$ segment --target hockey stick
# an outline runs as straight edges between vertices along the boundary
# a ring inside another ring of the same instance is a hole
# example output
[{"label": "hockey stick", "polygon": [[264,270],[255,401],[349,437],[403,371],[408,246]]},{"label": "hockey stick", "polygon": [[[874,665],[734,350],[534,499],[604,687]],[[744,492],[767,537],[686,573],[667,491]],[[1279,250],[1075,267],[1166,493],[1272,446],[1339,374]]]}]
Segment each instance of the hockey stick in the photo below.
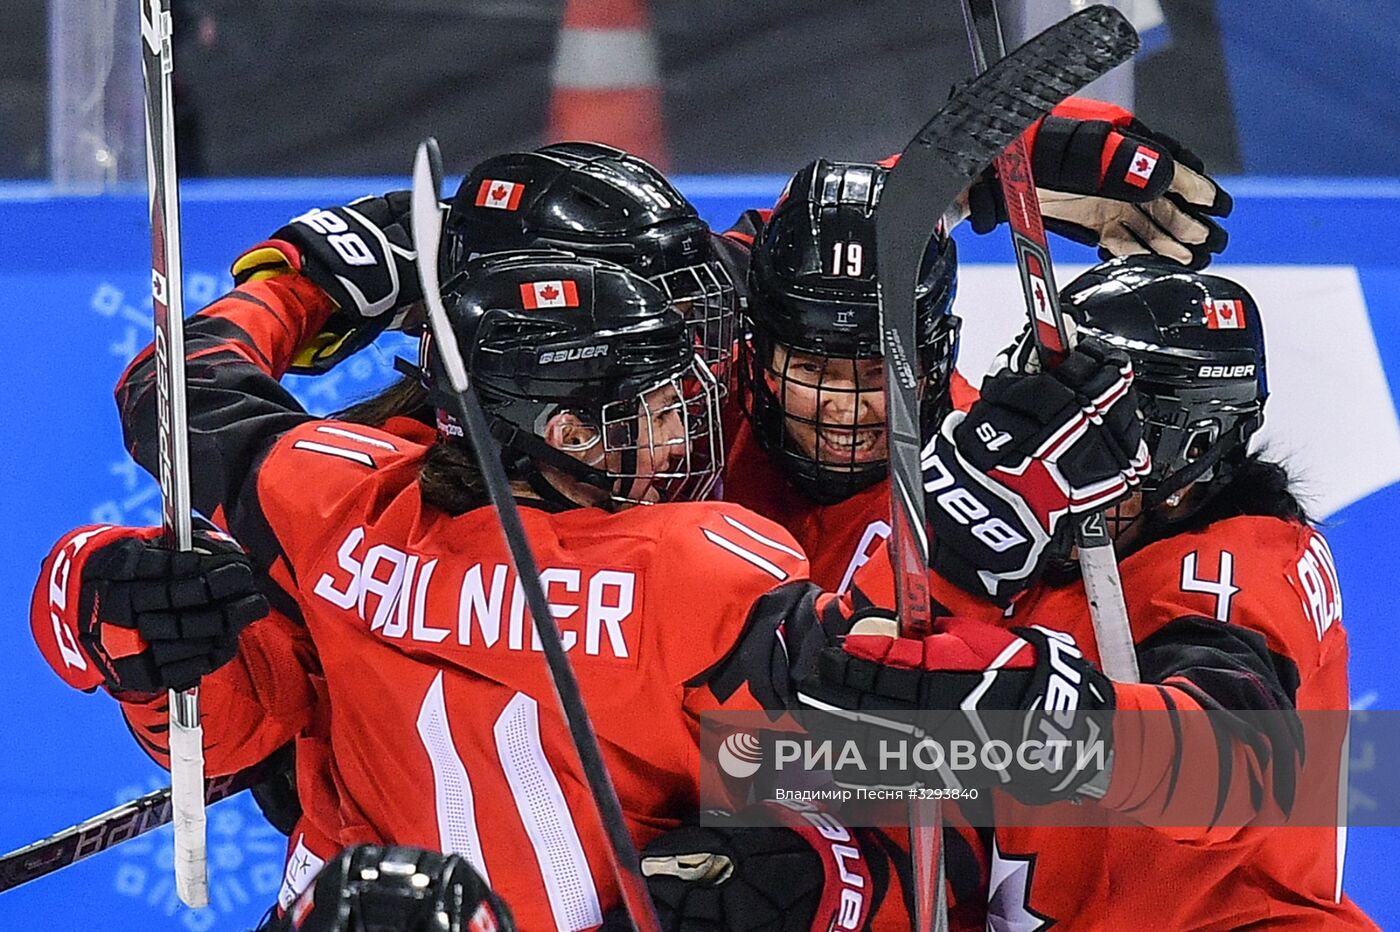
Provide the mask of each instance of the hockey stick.
[{"label": "hockey stick", "polygon": [[[124,803],[46,838],[32,843],[0,857],[0,892],[7,891],[112,848],[120,843],[153,831],[172,821],[171,788],[165,787]],[[206,783],[204,805],[211,805],[263,782],[266,768],[261,764],[235,774],[211,779]]]},{"label": "hockey stick", "polygon": [[[181,552],[192,549],[192,531],[186,406],[178,179],[176,167],[174,113],[172,93],[172,24],[169,0],[141,0],[142,61],[148,191],[152,237],[152,277],[159,440],[158,480],[162,499],[162,520],[166,544]],[[208,905],[203,742],[197,686],[169,693],[169,749],[175,831],[174,858],[177,894],[186,905],[196,908]]]},{"label": "hockey stick", "polygon": [[468,376],[459,347],[441,299],[437,265],[441,234],[439,200],[442,172],[437,142],[430,137],[418,147],[413,172],[411,221],[418,267],[430,329],[446,370],[455,411],[464,428],[494,508],[540,641],[559,706],[565,716],[600,822],[608,836],[612,866],[630,921],[639,932],[660,932],[660,924],[640,871],[640,859],[625,824],[621,806],[605,765],[572,668],[562,646],[558,629],[539,578],[539,574],[496,444]]},{"label": "hockey stick", "polygon": [[[892,560],[895,569],[898,616],[904,633],[921,637],[932,630],[927,574],[929,548],[921,467],[916,288],[921,261],[938,222],[998,154],[1061,101],[1129,57],[1138,45],[1130,26],[1115,12],[1099,6],[1052,26],[960,88],[907,146],[884,184],[876,215],[880,320],[886,387],[891,496]],[[915,929],[946,929],[946,895],[938,804],[911,803],[911,843],[915,874]]]},{"label": "hockey stick", "polygon": [[[1032,172],[1029,145],[1019,136],[995,162],[1010,224],[1024,298],[1031,317],[1033,337],[1042,366],[1055,366],[1073,349],[1074,339],[1065,322],[1052,268],[1046,235]],[[1110,678],[1122,682],[1138,682],[1140,677],[1113,544],[1102,512],[1095,512],[1081,518],[1075,527],[1078,556],[1103,669]],[[986,72],[991,60],[1004,56],[1004,44],[995,0],[961,0],[976,73]],[[1132,37],[1131,55],[1138,46],[1136,33],[1115,9],[1096,5],[1076,15],[1094,15],[1106,22],[1117,17],[1125,34]]]}]

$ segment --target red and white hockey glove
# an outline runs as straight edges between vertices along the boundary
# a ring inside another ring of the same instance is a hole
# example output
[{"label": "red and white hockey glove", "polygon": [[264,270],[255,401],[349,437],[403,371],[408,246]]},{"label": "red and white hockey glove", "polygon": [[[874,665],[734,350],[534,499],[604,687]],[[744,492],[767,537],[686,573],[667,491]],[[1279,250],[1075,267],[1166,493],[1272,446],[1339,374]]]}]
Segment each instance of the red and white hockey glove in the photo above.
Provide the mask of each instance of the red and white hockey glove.
[{"label": "red and white hockey glove", "polygon": [[411,240],[410,191],[394,191],[380,197],[365,196],[345,206],[313,209],[295,218],[275,232],[271,238],[250,248],[235,260],[232,271],[236,284],[293,271],[301,274],[328,294],[338,307],[319,334],[296,357],[290,371],[307,374],[323,373],[369,344],[386,329],[399,326],[421,300],[421,287],[415,266],[416,253]]},{"label": "red and white hockey glove", "polygon": [[1097,339],[1087,338],[1052,372],[1022,372],[1006,367],[986,378],[979,400],[966,412],[951,412],[922,453],[928,520],[933,532],[929,565],[945,579],[975,595],[1005,604],[1033,581],[1065,516],[1098,510],[1128,497],[1150,470],[1150,455],[1143,439],[1132,365],[1126,354]]},{"label": "red and white hockey glove", "polygon": [[269,612],[267,600],[257,591],[250,561],[233,540],[218,532],[196,530],[194,552],[178,553],[157,545],[161,529],[87,526],[66,534],[44,560],[31,604],[31,629],[43,656],[68,684],[87,691],[103,684],[115,692],[155,693],[194,686],[200,677],[230,661],[237,652],[239,631]]},{"label": "red and white hockey glove", "polygon": [[[827,648],[819,659],[817,678],[801,687],[805,703],[847,710],[863,723],[905,741],[913,724],[948,751],[949,774],[963,787],[1001,787],[1027,804],[1041,804],[1074,797],[1091,781],[1105,787],[1112,746],[1111,713],[1115,706],[1114,685],[1083,656],[1071,635],[1037,626],[1006,629],[986,622],[956,617],[938,618],[935,633],[922,639],[898,637],[896,620],[885,609],[865,611],[838,647]],[[960,766],[954,761],[954,741],[978,750],[974,757]],[[993,739],[1003,742],[1013,753],[986,757],[980,753]],[[1097,746],[1102,748],[1101,755],[1077,753]],[[959,710],[950,714],[914,715],[941,710]]]},{"label": "red and white hockey glove", "polygon": [[[743,813],[743,826],[693,825],[674,829],[653,840],[642,852],[642,871],[664,930],[674,932],[706,929],[754,932],[761,930],[863,930],[889,885],[885,853],[875,844],[866,852],[854,832],[831,813],[810,802],[769,801],[756,804]],[[875,875],[884,879],[878,886],[872,876],[871,855],[879,860]],[[707,821],[727,818],[723,813],[708,813]]]},{"label": "red and white hockey glove", "polygon": [[[1102,259],[1125,255],[1157,254],[1194,269],[1204,268],[1227,245],[1228,235],[1215,218],[1229,217],[1233,206],[1231,197],[1206,173],[1202,160],[1171,137],[1150,128],[1121,107],[1082,98],[1072,98],[1059,106],[1031,132],[1032,164],[1047,229],[1081,243],[1099,246]],[[968,193],[973,230],[985,234],[1007,218],[999,186],[990,174]]]}]

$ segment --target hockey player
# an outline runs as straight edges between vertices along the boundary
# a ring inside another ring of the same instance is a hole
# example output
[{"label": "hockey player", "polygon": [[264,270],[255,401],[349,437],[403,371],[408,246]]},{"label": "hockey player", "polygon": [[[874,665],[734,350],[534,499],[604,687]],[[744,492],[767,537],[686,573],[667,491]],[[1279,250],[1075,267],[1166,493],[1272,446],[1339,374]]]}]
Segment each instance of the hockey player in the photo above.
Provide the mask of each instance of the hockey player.
[{"label": "hockey player", "polygon": [[[275,587],[268,593],[279,612],[242,630],[236,659],[203,679],[210,772],[239,769],[300,734],[299,783],[313,828],[295,838],[297,863],[314,867],[345,843],[382,839],[462,852],[500,889],[526,924],[587,927],[614,901],[610,875],[598,862],[597,828],[584,818],[560,721],[532,697],[549,694],[495,526],[449,418],[436,430],[390,409],[415,412],[427,397],[383,397],[374,425],[311,419],[277,384],[277,377],[335,308],[325,292],[297,274],[247,283],[188,322],[195,502],[226,517]],[[792,699],[789,670],[810,660],[846,622],[805,579],[805,559],[786,532],[735,506],[715,503],[624,509],[632,501],[701,494],[714,472],[699,454],[713,443],[715,391],[708,369],[690,360],[690,333],[653,287],[607,263],[554,256],[477,259],[451,297],[476,382],[489,404],[527,504],[527,525],[636,838],[641,843],[695,812],[695,716],[709,708],[784,708]],[[186,685],[204,666],[163,671],[162,662],[227,654],[219,640],[248,622],[223,608],[246,597],[248,575],[215,580],[212,553],[181,558],[176,578],[134,531],[106,528],[74,532],[49,557],[34,601],[34,633],[51,664],[74,686],[104,685],[120,699],[131,727],[159,760],[165,754],[163,686]],[[129,437],[139,458],[158,429],[149,401],[154,375],[149,351],[125,375],[120,392]],[[876,881],[882,848],[861,849],[871,863],[862,909],[901,909],[902,896]],[[539,850],[522,820],[559,831],[559,845]],[[814,928],[830,921],[822,889],[807,888]],[[657,411],[654,384],[692,378]],[[1119,443],[1090,430],[1082,441],[1108,455]],[[290,905],[308,878],[290,875],[284,905]],[[771,832],[775,852],[802,837]],[[639,395],[656,416],[638,420]]]},{"label": "hockey player", "polygon": [[[243,258],[239,278],[250,285],[270,272],[270,267],[283,263],[311,275],[320,262],[321,300],[329,293],[342,312],[352,309],[361,315],[360,324],[378,328],[393,317],[387,311],[398,311],[412,299],[413,271],[405,262],[411,254],[406,248],[402,228],[395,216],[395,205],[393,197],[358,205],[356,211],[315,211],[300,219],[302,227],[342,237],[347,228],[353,232],[357,227],[366,231],[366,240],[381,248],[380,261],[369,270],[347,270],[385,277],[367,287],[364,281],[328,271],[324,253],[297,249],[289,254],[275,247],[270,251],[256,251]],[[145,724],[137,729],[155,753],[159,753],[158,721],[164,716],[160,699],[154,697],[144,709]],[[221,399],[235,409],[250,407],[261,419],[265,413],[259,404],[240,404],[235,394],[223,393]],[[310,304],[319,303],[309,298],[310,289],[294,281],[286,281],[286,293],[293,293]],[[230,748],[251,756],[256,743],[230,741]],[[256,289],[241,292],[238,299],[255,304],[263,300]],[[291,641],[299,645],[292,653],[305,652],[305,645],[295,639],[305,635],[298,629],[291,633]],[[285,705],[300,708],[295,692],[277,697],[289,700]],[[284,400],[280,393],[261,388],[277,406]],[[278,598],[279,606],[296,615],[298,610],[284,598]],[[297,349],[302,352],[309,346],[320,350],[322,343],[310,339]],[[267,428],[281,419],[273,413],[260,426]],[[291,716],[287,717],[283,733],[293,733]],[[404,421],[399,426],[412,433],[417,427]],[[365,213],[374,216],[368,223],[363,222]],[[222,325],[212,325],[211,330],[223,330]],[[260,261],[266,259],[269,267],[263,267]],[[323,719],[324,712],[311,718]],[[211,398],[220,393],[211,391]]]},{"label": "hockey player", "polygon": [[[875,210],[891,160],[879,164],[814,161],[792,177],[773,211],[751,211],[726,235],[752,244],[746,307],[737,376],[746,417],[730,435],[724,496],[780,523],[794,535],[812,560],[812,580],[840,593],[889,535],[886,439],[875,254]],[[1200,268],[1225,245],[1226,235],[1213,218],[1230,214],[1231,200],[1203,171],[1201,161],[1170,138],[1151,131],[1118,107],[1072,98],[1030,133],[1041,202],[1050,228],[1076,241],[1099,244],[1104,255],[1149,252]],[[954,368],[960,322],[952,313],[957,267],[955,243],[941,231],[930,244],[919,283],[918,369],[923,379],[921,414],[926,436],[951,408],[966,409],[976,393]],[[1006,217],[995,181],[983,180],[970,191],[967,205],[975,231],[986,232]]]},{"label": "hockey player", "polygon": [[[883,364],[880,348],[874,241],[874,210],[888,170],[877,165],[816,160],[795,175],[763,227],[751,255],[745,338],[739,343],[739,383],[745,416],[730,439],[724,496],[782,524],[802,544],[812,563],[813,580],[831,591],[845,592],[857,568],[887,539],[889,506]],[[973,392],[954,371],[960,321],[950,313],[956,291],[956,246],[941,231],[931,240],[923,266],[917,300],[919,335],[915,365],[922,378],[921,415],[931,428],[955,399],[966,404]]]},{"label": "hockey player", "polygon": [[[442,414],[436,430],[408,417],[384,422],[387,428],[310,418],[276,380],[335,308],[325,292],[298,275],[247,283],[188,323],[193,499],[203,511],[220,511],[272,583],[274,604],[299,624],[265,619],[243,630],[237,660],[203,679],[209,772],[237,769],[296,734],[310,734],[324,746],[316,762],[299,761],[303,795],[325,841],[403,843],[462,853],[508,899],[524,928],[589,928],[618,902],[560,716],[538,698],[552,695],[498,531],[454,421]],[[712,374],[694,356],[691,332],[657,288],[607,262],[539,254],[474,259],[452,287],[449,304],[473,377],[503,441],[530,537],[632,830],[640,844],[697,809],[694,749],[698,712],[723,704],[758,709],[755,691],[784,688],[774,621],[749,623],[753,604],[769,597],[766,620],[806,592],[804,557],[784,531],[730,504],[702,503],[631,509],[633,503],[702,497],[718,470],[717,393]],[[35,633],[54,667],[76,686],[107,685],[145,745],[163,756],[163,686],[182,685],[206,666],[165,670],[165,662],[236,630],[247,617],[206,619],[201,604],[241,596],[248,574],[216,573],[208,558],[182,557],[175,580],[133,531],[77,531],[51,555],[35,603]],[[159,429],[150,400],[155,370],[148,350],[125,375],[120,392],[127,434],[139,458]],[[827,641],[824,633],[794,625],[786,633],[796,663]],[[752,630],[756,640],[718,683],[710,672]],[[429,340],[424,395],[405,404],[413,412],[438,382]],[[114,583],[143,581],[125,601],[102,596]],[[673,607],[683,603],[706,622],[681,625]],[[313,867],[326,856],[306,845],[296,853]],[[316,767],[332,788],[316,789]],[[227,656],[219,641],[209,665]]]},{"label": "hockey player", "polygon": [[[1089,664],[1099,657],[1076,564],[1064,559],[1068,503],[1022,464],[1040,434],[1027,426],[1066,400],[1046,391],[1024,337],[969,412],[950,416],[925,455],[926,478],[933,490],[961,489],[978,499],[1009,533],[982,537],[930,499],[934,569],[987,602],[986,620],[948,617],[925,643],[892,637],[891,621],[866,621],[826,658],[815,692],[823,701],[849,707],[1113,710],[1111,783],[1093,767],[1009,768],[1005,793],[997,792],[989,927],[1091,929],[1376,928],[1341,891],[1341,829],[1271,825],[1309,793],[1337,791],[1341,728],[1310,732],[1305,754],[1298,712],[1348,709],[1347,648],[1335,566],[1325,541],[1290,490],[1286,471],[1246,447],[1263,420],[1267,389],[1262,321],[1252,297],[1234,281],[1140,258],[1098,266],[1066,287],[1063,301],[1085,333],[1131,355],[1153,465],[1139,492],[1109,513],[1143,683],[1112,683]],[[1094,805],[1143,822],[1071,827],[1082,804]],[[882,605],[891,605],[887,568],[872,567],[856,584]],[[1079,731],[1101,721],[1088,713],[1074,721]],[[1000,444],[970,442],[969,437],[1003,437]],[[1204,715],[1225,710],[1257,715]]]}]

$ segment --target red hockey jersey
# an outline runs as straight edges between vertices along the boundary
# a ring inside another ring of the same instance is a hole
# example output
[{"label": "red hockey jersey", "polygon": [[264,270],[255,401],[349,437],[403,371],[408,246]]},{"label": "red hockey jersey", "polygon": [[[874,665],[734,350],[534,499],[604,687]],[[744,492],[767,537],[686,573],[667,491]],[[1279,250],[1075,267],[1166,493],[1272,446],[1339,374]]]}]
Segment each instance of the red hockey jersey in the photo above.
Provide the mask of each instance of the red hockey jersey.
[{"label": "red hockey jersey", "polygon": [[[1138,928],[1229,930],[1242,928],[1371,929],[1377,928],[1341,890],[1345,833],[1331,827],[1101,828],[1024,827],[1011,824],[996,828],[988,922],[1010,929],[1111,930]],[[1184,673],[1171,658],[1174,640],[1189,648],[1188,621],[1244,626],[1265,636],[1272,665],[1297,682],[1295,705],[1300,711],[1348,709],[1347,648],[1336,569],[1323,536],[1304,525],[1274,518],[1245,516],[1216,522],[1201,530],[1160,540],[1121,561],[1126,604],[1141,659],[1144,685],[1118,689],[1120,708],[1163,709],[1169,700],[1180,710],[1209,704],[1214,692],[1206,674]],[[1017,602],[1010,624],[1039,623],[1071,631],[1090,659],[1098,659],[1082,584],[1033,590]],[[1104,804],[1123,811],[1171,804],[1145,778],[1127,786],[1116,777]],[[1334,777],[1342,763],[1338,747],[1308,746],[1305,775],[1318,767]],[[1013,824],[1018,803],[1000,793],[997,805]]]},{"label": "red hockey jersey", "polygon": [[[1375,929],[1374,925],[1340,889],[1345,833],[1330,827],[1207,826],[1151,828],[1140,825],[1072,826],[1074,803],[1056,804],[1062,819],[1042,808],[1034,814],[1008,795],[997,792],[987,927],[1028,932],[1050,928],[1092,932],[1147,928],[1207,930],[1250,928]],[[1255,689],[1293,697],[1299,711],[1347,709],[1346,640],[1335,566],[1323,536],[1301,523],[1244,515],[1154,542],[1120,562],[1120,571],[1144,683],[1116,687],[1119,710],[1187,711],[1205,708],[1255,708],[1246,699]],[[1082,582],[1030,590],[1015,603],[1005,626],[1038,624],[1072,633],[1088,659],[1099,661]],[[1118,769],[1101,805],[1164,825],[1177,783],[1159,771]],[[1230,782],[1218,789],[1237,805],[1250,780],[1267,781],[1270,767],[1235,741]],[[1143,757],[1214,782],[1220,761],[1179,744]],[[888,557],[883,551],[859,575],[855,588],[878,604],[894,604]],[[1268,658],[1231,655],[1228,637],[1212,643],[1213,626],[1239,626],[1264,635]],[[935,598],[957,601],[958,611],[996,621],[1003,613],[990,605],[958,601],[956,591],[930,573]],[[1305,774],[1324,772],[1334,780],[1341,763],[1338,747],[1308,747]]]},{"label": "red hockey jersey", "polygon": [[[324,298],[296,275],[244,286],[197,315],[187,326],[194,500],[203,511],[223,510],[233,531],[278,586],[273,605],[303,628],[315,653],[303,663],[230,665],[213,675],[242,683],[226,691],[231,709],[208,707],[208,726],[248,729],[286,725],[255,706],[275,688],[258,676],[311,681],[314,706],[302,724],[298,782],[314,828],[293,863],[320,845],[383,840],[462,852],[509,902],[525,928],[588,928],[618,902],[602,839],[494,515],[484,507],[453,517],[423,504],[416,478],[433,431],[409,419],[391,420],[383,429],[309,418],[276,382],[293,352],[320,324]],[[605,757],[638,845],[697,811],[699,713],[712,708],[782,708],[788,665],[810,662],[829,639],[811,606],[816,598],[800,548],[784,530],[732,504],[696,503],[610,513],[582,508],[556,513],[526,506],[522,517]],[[118,390],[129,444],[143,463],[155,448],[150,353],[136,359]],[[134,705],[127,715],[151,736],[158,730],[158,705]],[[902,894],[892,888],[886,909],[901,910]],[[223,770],[229,759],[214,753],[210,771]]]}]

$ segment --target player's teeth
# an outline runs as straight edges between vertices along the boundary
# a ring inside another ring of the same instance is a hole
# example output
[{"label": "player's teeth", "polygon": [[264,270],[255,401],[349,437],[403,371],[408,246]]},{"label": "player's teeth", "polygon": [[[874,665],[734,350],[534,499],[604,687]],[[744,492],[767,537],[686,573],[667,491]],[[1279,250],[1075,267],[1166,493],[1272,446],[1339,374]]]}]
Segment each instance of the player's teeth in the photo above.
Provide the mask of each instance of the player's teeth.
[{"label": "player's teeth", "polygon": [[865,430],[853,433],[827,434],[826,440],[831,446],[849,450],[854,449],[868,449],[873,447],[878,437],[877,432]]}]

